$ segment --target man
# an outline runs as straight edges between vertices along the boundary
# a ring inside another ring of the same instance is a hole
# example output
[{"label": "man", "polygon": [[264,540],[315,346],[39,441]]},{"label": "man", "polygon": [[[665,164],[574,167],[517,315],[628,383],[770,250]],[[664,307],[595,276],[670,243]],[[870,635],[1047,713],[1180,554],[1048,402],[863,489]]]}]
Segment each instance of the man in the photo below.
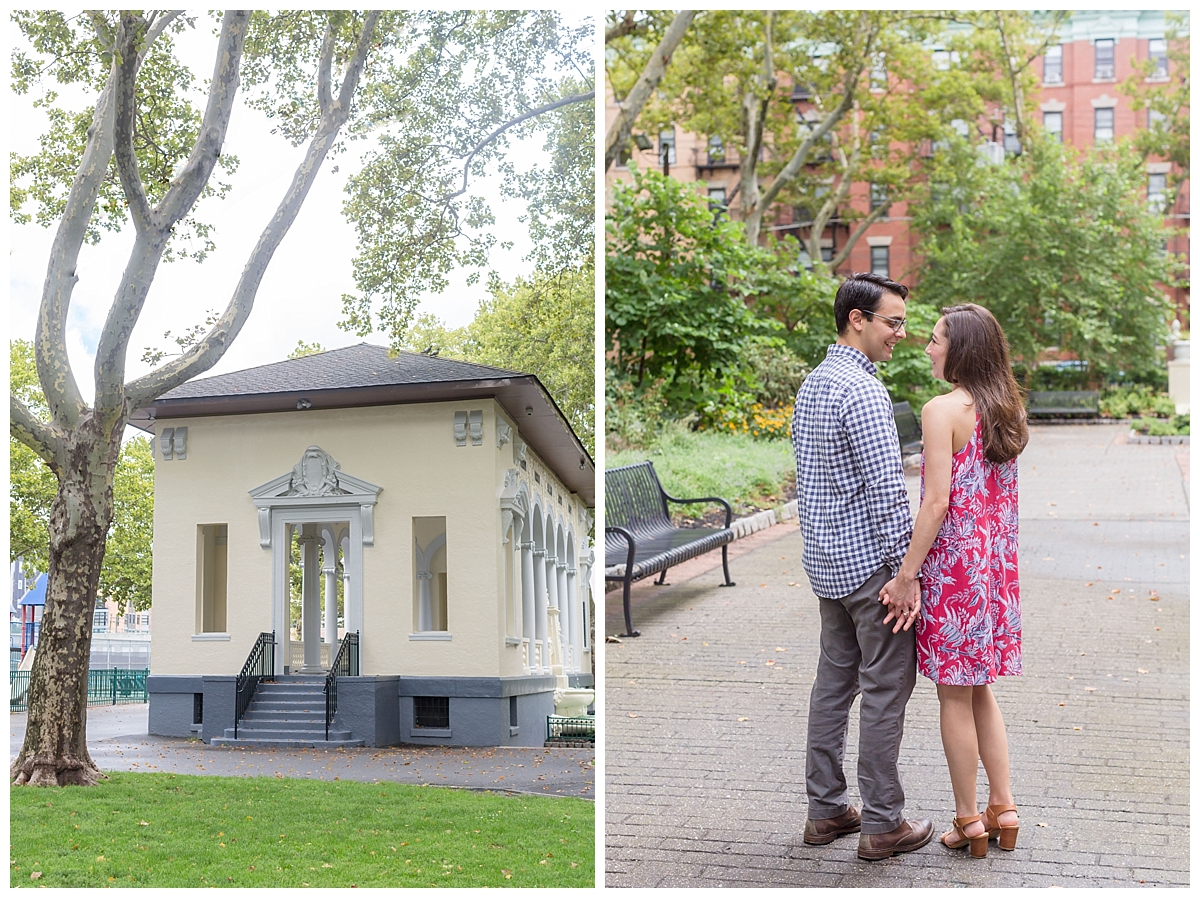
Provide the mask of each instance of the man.
[{"label": "man", "polygon": [[[894,579],[909,544],[913,525],[905,487],[899,444],[888,392],[875,376],[875,364],[891,359],[894,346],[904,338],[906,287],[879,274],[853,274],[838,289],[833,307],[839,338],[797,393],[792,429],[797,468],[799,514],[804,545],[803,563],[819,602],[822,623],[820,657],[809,708],[806,780],[809,807],[803,842],[815,845],[828,844],[844,833],[861,832],[857,856],[871,861],[924,847],[933,835],[931,820],[908,821],[903,818],[904,796],[897,765],[906,705],[915,683],[915,631],[911,630],[920,606],[919,581],[901,591]],[[849,804],[843,761],[850,705],[861,690],[858,784],[863,805],[861,813]],[[885,583],[895,595],[892,608],[899,617],[894,628],[883,623],[888,610],[878,598]]]}]

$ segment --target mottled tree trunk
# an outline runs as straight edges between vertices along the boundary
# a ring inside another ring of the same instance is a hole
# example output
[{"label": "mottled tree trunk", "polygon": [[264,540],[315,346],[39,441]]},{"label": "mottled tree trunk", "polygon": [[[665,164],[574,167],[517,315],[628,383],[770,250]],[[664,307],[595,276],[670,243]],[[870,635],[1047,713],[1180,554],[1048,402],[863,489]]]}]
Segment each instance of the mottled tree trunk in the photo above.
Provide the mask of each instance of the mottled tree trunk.
[{"label": "mottled tree trunk", "polygon": [[67,456],[57,496],[51,508],[49,570],[45,609],[30,682],[28,723],[23,746],[9,773],[15,784],[52,785],[89,785],[104,777],[91,759],[86,746],[87,690],[93,615],[107,535],[113,513],[113,476],[123,427],[105,434],[99,432],[91,415],[82,424]]}]

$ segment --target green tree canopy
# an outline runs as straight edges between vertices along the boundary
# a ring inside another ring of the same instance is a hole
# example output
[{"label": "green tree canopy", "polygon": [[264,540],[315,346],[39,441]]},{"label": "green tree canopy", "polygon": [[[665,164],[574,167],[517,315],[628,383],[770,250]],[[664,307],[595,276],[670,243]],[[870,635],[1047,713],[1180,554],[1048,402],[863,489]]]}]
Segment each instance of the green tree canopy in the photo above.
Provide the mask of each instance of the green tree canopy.
[{"label": "green tree canopy", "polygon": [[611,212],[606,218],[607,250],[605,277],[606,348],[613,374],[641,386],[662,378],[665,398],[683,408],[698,408],[713,401],[715,395],[736,390],[739,376],[743,371],[742,353],[750,342],[777,329],[772,321],[755,316],[745,301],[754,291],[754,273],[773,263],[769,254],[747,243],[743,226],[714,213],[690,186],[631,165],[632,185],[614,184]]},{"label": "green tree canopy", "polygon": [[490,285],[491,298],[482,301],[473,322],[460,328],[449,328],[434,315],[420,314],[405,338],[405,348],[419,352],[435,351],[444,356],[535,374],[547,389],[590,454],[595,452],[595,335],[594,267],[590,264],[571,270],[564,270],[551,274],[536,274],[508,285],[495,281]]},{"label": "green tree canopy", "polygon": [[921,301],[937,308],[971,301],[991,309],[1006,331],[1015,359],[1030,367],[1046,347],[1057,346],[1102,369],[1113,371],[1152,365],[1165,334],[1172,306],[1159,285],[1172,279],[1173,264],[1163,249],[1167,233],[1160,215],[1147,204],[1142,158],[1128,147],[1101,149],[1077,157],[1072,148],[1032,138],[1023,155],[1000,165],[983,165],[968,145],[943,155],[924,202],[914,207],[914,223],[922,236],[918,251],[925,259],[918,293]]}]

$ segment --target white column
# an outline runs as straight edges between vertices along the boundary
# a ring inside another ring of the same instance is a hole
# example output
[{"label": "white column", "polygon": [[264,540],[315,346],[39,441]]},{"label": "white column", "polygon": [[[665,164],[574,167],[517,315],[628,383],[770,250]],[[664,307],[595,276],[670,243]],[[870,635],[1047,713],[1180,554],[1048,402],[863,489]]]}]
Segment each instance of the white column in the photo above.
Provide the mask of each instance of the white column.
[{"label": "white column", "polygon": [[[324,642],[334,647],[337,643],[337,560],[339,544],[332,529],[327,528],[322,531],[322,537],[324,553],[325,608]],[[331,664],[335,650],[331,648],[330,660]]]},{"label": "white column", "polygon": [[302,554],[302,636],[304,647],[304,664],[300,673],[323,672],[320,656],[320,606],[318,540],[312,524],[304,524],[301,540]]},{"label": "white column", "polygon": [[[547,608],[552,607],[560,610],[558,580],[556,572],[556,556],[547,549],[545,568],[545,573],[547,592]],[[550,638],[548,635],[544,650],[545,658],[544,665],[548,670],[550,666],[549,655]]]},{"label": "white column", "polygon": [[531,670],[535,668],[533,653],[534,646],[535,618],[533,541],[521,542],[521,581],[522,627],[521,636],[527,641],[527,648],[526,666]]},{"label": "white column", "polygon": [[572,668],[570,649],[572,628],[572,603],[567,586],[567,564],[563,561],[559,561],[556,565],[556,577],[558,585],[558,600],[557,605],[560,610],[560,630],[563,649],[563,665],[565,671]]},{"label": "white column", "polygon": [[530,665],[540,670],[545,669],[545,651],[547,636],[547,611],[548,601],[545,556],[545,551],[540,549],[533,549],[534,561],[535,628],[534,635],[540,646],[540,650],[535,647],[536,665]]},{"label": "white column", "polygon": [[568,613],[567,651],[569,666],[572,670],[582,670],[582,658],[579,634],[581,630],[581,619],[577,572],[573,566],[566,569],[566,605]]}]

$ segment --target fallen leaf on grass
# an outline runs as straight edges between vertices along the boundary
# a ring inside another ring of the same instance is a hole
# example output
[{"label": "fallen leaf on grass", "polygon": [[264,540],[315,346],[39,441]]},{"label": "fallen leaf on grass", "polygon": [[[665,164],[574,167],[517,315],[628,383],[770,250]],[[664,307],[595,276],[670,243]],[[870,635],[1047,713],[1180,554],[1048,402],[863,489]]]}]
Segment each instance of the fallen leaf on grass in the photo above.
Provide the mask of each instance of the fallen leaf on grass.
[{"label": "fallen leaf on grass", "polygon": [[30,874],[30,880],[36,880],[42,878],[42,872],[36,871]]}]

